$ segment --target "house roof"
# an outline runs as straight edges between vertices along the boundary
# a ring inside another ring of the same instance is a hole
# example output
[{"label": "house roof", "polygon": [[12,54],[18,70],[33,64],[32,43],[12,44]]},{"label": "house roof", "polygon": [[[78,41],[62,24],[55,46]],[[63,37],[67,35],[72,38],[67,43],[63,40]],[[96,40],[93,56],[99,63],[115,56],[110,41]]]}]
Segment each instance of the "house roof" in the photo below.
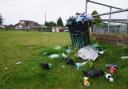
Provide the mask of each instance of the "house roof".
[{"label": "house roof", "polygon": [[[20,25],[20,22],[23,21],[26,23],[34,23],[34,25],[39,26],[40,26],[37,22],[29,20],[20,20],[19,23],[15,24],[17,25],[15,26]],[[23,24],[22,23],[22,25],[23,25]]]},{"label": "house roof", "polygon": [[19,20],[21,21],[30,22],[37,23],[37,22],[29,20]]}]

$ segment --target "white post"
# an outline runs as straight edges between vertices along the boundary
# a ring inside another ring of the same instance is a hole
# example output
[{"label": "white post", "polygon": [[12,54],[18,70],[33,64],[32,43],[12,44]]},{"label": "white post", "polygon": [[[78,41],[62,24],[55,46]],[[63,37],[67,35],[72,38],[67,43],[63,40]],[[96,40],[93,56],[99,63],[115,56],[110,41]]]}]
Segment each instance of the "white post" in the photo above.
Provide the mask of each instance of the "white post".
[{"label": "white post", "polygon": [[87,15],[88,4],[88,0],[86,0],[85,3],[85,12]]},{"label": "white post", "polygon": [[126,33],[128,33],[128,10],[127,12],[127,22],[126,29]]},{"label": "white post", "polygon": [[[110,24],[111,18],[111,14],[110,15],[109,13],[109,17],[108,28],[108,34],[110,31]],[[110,13],[111,13],[112,9],[110,6]]]},{"label": "white post", "polygon": [[47,19],[46,15],[46,11],[45,14],[45,23],[46,21],[46,17]]}]

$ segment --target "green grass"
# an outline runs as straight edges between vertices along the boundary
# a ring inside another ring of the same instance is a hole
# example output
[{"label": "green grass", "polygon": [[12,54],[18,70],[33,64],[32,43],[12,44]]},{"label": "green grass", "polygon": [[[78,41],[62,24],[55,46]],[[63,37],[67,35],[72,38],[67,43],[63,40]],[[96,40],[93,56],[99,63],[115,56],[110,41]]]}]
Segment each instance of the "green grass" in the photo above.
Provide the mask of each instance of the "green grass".
[{"label": "green grass", "polygon": [[[34,32],[12,31],[0,31],[0,89],[85,89],[83,85],[83,75],[82,70],[77,70],[73,67],[65,64],[64,60],[58,59],[50,59],[46,57],[39,55],[42,51],[46,50],[47,48],[57,46],[55,45],[63,46],[71,44],[70,42],[70,38],[68,33],[52,33]],[[94,64],[93,68],[105,70],[105,64],[110,63],[115,63],[119,65],[119,69],[118,69],[117,73],[114,74],[114,82],[112,83],[108,82],[104,77],[95,78],[90,80],[91,86],[85,88],[89,89],[128,89],[128,63],[128,59],[124,60],[120,59],[121,56],[123,51],[121,46],[117,46],[98,42],[106,50],[105,54],[99,57],[98,59]],[[44,70],[39,67],[40,62],[50,62],[54,65],[53,66],[51,70]],[[22,61],[22,64],[18,65],[14,64],[18,61]],[[65,68],[60,67],[64,64]],[[8,67],[7,71],[3,68]]]}]

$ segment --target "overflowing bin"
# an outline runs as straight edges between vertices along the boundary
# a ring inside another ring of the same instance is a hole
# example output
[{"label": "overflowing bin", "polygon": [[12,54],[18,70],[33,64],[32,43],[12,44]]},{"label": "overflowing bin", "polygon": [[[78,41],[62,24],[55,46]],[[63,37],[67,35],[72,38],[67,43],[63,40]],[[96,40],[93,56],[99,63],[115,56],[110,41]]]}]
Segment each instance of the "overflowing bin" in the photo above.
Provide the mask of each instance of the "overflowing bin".
[{"label": "overflowing bin", "polygon": [[76,17],[70,17],[67,21],[67,26],[70,33],[70,35],[72,43],[73,48],[81,48],[89,44],[90,44],[89,27],[91,23],[91,21],[94,19],[92,17],[84,14],[81,14]]}]

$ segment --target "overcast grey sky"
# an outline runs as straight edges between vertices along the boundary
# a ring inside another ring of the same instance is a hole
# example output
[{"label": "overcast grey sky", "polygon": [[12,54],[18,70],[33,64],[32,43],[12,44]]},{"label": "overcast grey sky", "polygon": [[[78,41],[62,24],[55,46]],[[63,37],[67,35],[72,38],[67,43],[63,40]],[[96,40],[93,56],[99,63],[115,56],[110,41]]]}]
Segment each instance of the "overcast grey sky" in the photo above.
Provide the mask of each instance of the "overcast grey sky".
[{"label": "overcast grey sky", "polygon": [[[45,23],[44,22],[45,13],[46,11],[47,17],[47,21],[55,21],[61,16],[64,22],[71,16],[75,14],[77,12],[84,12],[85,10],[85,0],[0,0],[0,15],[1,13],[4,19],[4,24],[14,24],[18,23],[19,20],[29,20],[36,21],[41,24]],[[115,6],[122,8],[128,8],[128,0],[92,0],[98,2],[107,4]],[[100,5],[97,5],[89,3],[88,6],[88,13],[91,13],[95,8],[99,13],[108,12],[109,10],[109,8],[98,6]],[[119,16],[119,18],[125,17],[123,18],[127,18],[125,12],[125,15],[122,14],[117,16]],[[111,15],[114,17],[115,17],[115,15]]]}]

